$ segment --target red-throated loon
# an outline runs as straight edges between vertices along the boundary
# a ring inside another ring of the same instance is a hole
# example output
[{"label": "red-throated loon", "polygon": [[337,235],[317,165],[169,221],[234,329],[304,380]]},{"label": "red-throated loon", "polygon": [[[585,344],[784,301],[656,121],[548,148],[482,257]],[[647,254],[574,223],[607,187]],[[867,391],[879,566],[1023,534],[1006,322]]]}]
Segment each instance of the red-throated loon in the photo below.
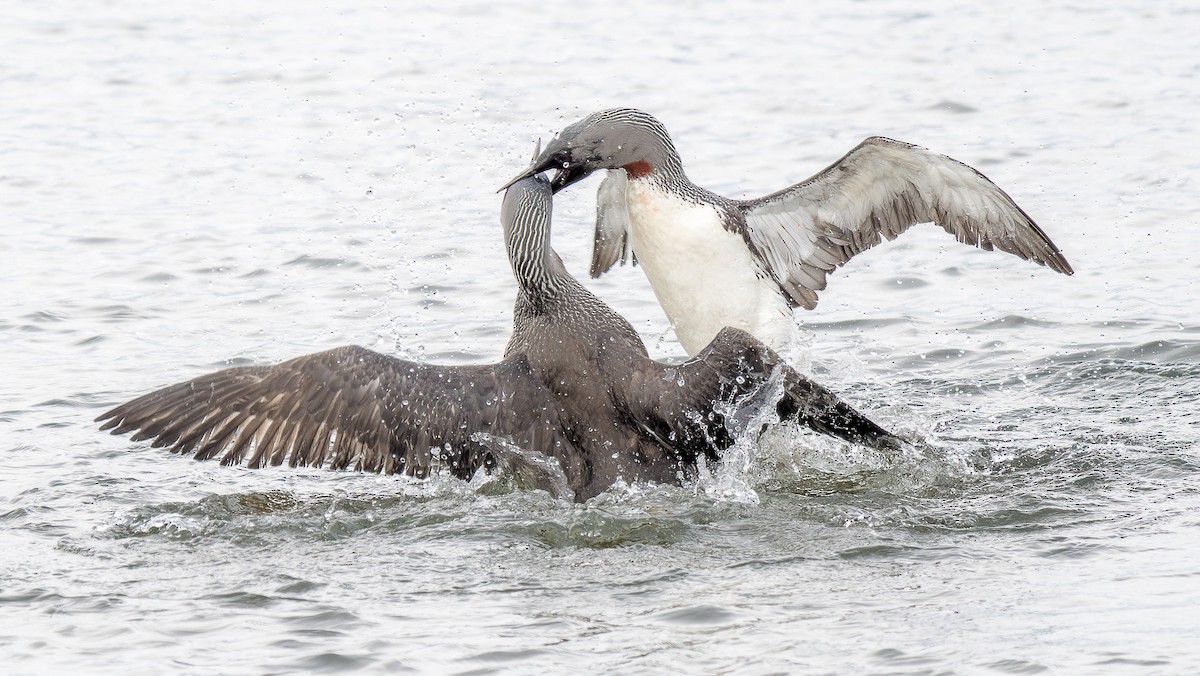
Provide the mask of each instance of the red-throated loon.
[{"label": "red-throated loon", "polygon": [[461,479],[512,456],[512,446],[556,460],[562,475],[533,471],[531,475],[541,488],[583,502],[619,481],[676,483],[693,474],[699,455],[714,461],[734,441],[732,410],[763,404],[765,393],[779,387],[774,403],[781,418],[797,420],[818,431],[881,448],[896,448],[900,441],[821,386],[781,363],[775,353],[744,331],[726,328],[692,360],[674,366],[651,360],[634,328],[570,276],[550,244],[551,186],[541,175],[533,175],[512,184],[503,201],[502,220],[508,254],[518,284],[513,333],[502,361],[487,366],[436,366],[398,359],[353,346],[307,355],[274,365],[231,368],[158,390],[108,411],[97,419],[116,434],[139,430],[132,438],[204,459],[220,456],[222,464],[313,465],[425,476],[434,466],[446,467]]},{"label": "red-throated loon", "polygon": [[758,199],[741,201],[718,196],[688,181],[681,160],[664,126],[649,114],[630,108],[597,112],[565,128],[518,178],[557,168],[552,184],[555,192],[602,168],[612,170],[598,192],[597,224],[591,274],[596,277],[632,255],[642,267],[682,346],[694,356],[726,325],[744,329],[778,350],[789,347],[795,336],[794,307],[814,308],[828,274],[857,254],[922,222],[935,222],[964,243],[1011,253],[1070,275],[1073,269],[1050,239],[1010,197],[978,171],[958,161],[914,145],[880,137],[869,137],[832,165],[804,182]]}]

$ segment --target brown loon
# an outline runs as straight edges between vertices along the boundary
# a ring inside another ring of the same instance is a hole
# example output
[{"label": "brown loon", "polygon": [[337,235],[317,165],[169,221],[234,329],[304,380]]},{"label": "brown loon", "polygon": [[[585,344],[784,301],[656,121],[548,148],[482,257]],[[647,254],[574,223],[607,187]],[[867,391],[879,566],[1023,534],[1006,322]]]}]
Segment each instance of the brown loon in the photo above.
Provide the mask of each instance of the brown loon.
[{"label": "brown loon", "polygon": [[1011,253],[1069,275],[1073,269],[1050,239],[1010,197],[978,171],[958,161],[914,145],[880,137],[869,137],[832,165],[803,182],[758,199],[741,201],[719,196],[689,182],[666,128],[651,115],[630,108],[597,112],[565,128],[518,178],[557,168],[552,184],[555,192],[602,168],[611,170],[599,190],[595,242],[591,273],[594,277],[631,258],[641,265],[680,341],[689,354],[695,354],[726,325],[744,329],[779,351],[793,344],[796,333],[794,307],[814,308],[827,274],[885,238],[892,239],[916,223],[935,222],[964,243]]},{"label": "brown loon", "polygon": [[518,285],[513,332],[502,361],[486,366],[437,366],[402,360],[353,346],[307,355],[274,365],[230,368],[162,389],[112,409],[96,419],[115,434],[139,430],[132,438],[204,459],[220,456],[222,464],[322,466],[424,476],[440,465],[461,479],[513,457],[514,446],[528,469],[530,453],[557,461],[557,472],[531,472],[535,484],[558,495],[584,502],[619,481],[677,483],[694,474],[699,455],[714,460],[734,441],[737,407],[751,408],[771,397],[781,418],[799,421],[818,431],[881,448],[896,448],[900,441],[821,386],[782,364],[772,351],[743,330],[725,329],[696,357],[678,366],[653,361],[633,327],[571,277],[550,245],[552,193],[548,181],[535,174],[511,185],[503,201],[502,220],[508,254]]}]

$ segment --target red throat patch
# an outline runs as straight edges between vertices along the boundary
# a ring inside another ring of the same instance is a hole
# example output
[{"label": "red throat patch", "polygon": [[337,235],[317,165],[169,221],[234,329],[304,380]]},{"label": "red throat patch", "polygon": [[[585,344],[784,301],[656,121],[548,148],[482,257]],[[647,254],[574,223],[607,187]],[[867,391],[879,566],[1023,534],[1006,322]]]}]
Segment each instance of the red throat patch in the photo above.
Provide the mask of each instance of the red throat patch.
[{"label": "red throat patch", "polygon": [[625,169],[629,178],[634,179],[642,177],[648,174],[653,170],[653,166],[648,162],[644,160],[641,160],[625,165],[621,168]]}]

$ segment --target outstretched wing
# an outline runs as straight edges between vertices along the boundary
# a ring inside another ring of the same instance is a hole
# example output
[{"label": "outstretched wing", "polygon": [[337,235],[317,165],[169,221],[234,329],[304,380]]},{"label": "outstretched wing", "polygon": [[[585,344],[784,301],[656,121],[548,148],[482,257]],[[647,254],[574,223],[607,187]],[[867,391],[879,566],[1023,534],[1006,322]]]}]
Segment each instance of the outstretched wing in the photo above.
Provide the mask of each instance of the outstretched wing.
[{"label": "outstretched wing", "polygon": [[151,445],[205,460],[219,455],[223,464],[317,466],[425,476],[433,465],[446,465],[458,476],[467,477],[489,460],[486,445],[476,438],[480,433],[509,440],[527,450],[565,456],[565,441],[549,392],[532,374],[523,355],[488,366],[451,367],[427,365],[388,357],[360,347],[350,346],[304,356],[274,365],[231,368],[161,389],[112,409],[96,419],[116,435],[136,430],[133,440],[153,440]]},{"label": "outstretched wing", "polygon": [[593,254],[590,270],[591,277],[595,278],[606,272],[619,261],[623,265],[632,261],[636,265],[636,258],[632,252],[632,244],[630,238],[630,219],[626,202],[627,172],[622,169],[608,171],[598,190],[596,224]]},{"label": "outstretched wing", "polygon": [[947,156],[936,154],[917,146],[881,137],[868,138],[834,164],[804,182],[762,198],[736,203],[744,218],[746,241],[794,304],[810,309],[816,306],[817,292],[826,287],[826,274],[859,253],[878,244],[882,238],[893,239],[916,223],[935,222],[962,242],[988,250],[997,249],[1071,275],[1072,267],[1039,226],[1003,191],[980,172]]},{"label": "outstretched wing", "polygon": [[692,455],[709,454],[732,445],[731,427],[737,426],[729,417],[746,413],[741,410],[748,400],[756,406],[774,405],[782,420],[795,420],[819,432],[882,449],[890,449],[899,446],[900,440],[842,400],[834,393],[791,368],[763,343],[741,329],[726,327],[699,353],[689,361],[675,366],[647,360],[627,380],[622,405],[648,436],[669,441],[674,447]]}]

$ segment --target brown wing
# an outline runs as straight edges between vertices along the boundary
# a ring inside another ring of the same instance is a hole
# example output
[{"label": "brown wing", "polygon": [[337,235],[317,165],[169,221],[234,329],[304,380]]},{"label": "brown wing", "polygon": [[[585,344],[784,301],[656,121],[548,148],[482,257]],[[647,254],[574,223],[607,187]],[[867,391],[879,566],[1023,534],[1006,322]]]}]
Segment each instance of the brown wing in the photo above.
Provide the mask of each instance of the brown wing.
[{"label": "brown wing", "polygon": [[731,431],[737,431],[740,422],[731,418],[751,413],[745,407],[775,406],[781,419],[798,421],[816,431],[878,448],[895,448],[901,441],[824,387],[787,366],[772,350],[746,332],[727,326],[697,356],[682,364],[672,366],[647,359],[628,380],[628,386],[622,391],[623,405],[645,433],[671,444],[692,456],[704,454],[712,457],[732,443]]},{"label": "brown wing", "polygon": [[110,410],[96,419],[116,435],[138,430],[132,438],[202,459],[220,456],[222,464],[322,466],[425,476],[434,465],[447,465],[455,475],[467,477],[488,460],[488,439],[503,438],[525,449],[557,457],[569,457],[550,395],[520,355],[494,365],[457,367],[433,366],[393,358],[351,345],[272,365],[231,368],[158,390]]}]

